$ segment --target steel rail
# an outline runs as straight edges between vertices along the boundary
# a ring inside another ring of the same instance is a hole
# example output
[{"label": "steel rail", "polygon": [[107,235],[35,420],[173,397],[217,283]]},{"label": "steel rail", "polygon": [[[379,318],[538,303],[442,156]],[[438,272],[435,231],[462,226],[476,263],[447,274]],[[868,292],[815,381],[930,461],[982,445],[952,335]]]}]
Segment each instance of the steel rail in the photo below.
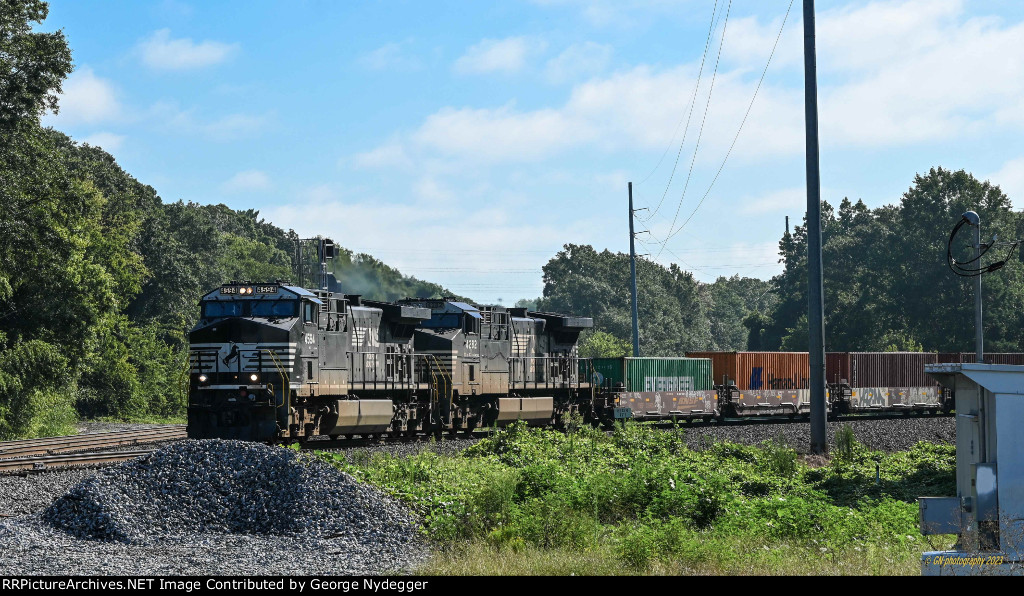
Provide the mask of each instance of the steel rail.
[{"label": "steel rail", "polygon": [[91,433],[85,433],[74,435],[55,436],[13,440],[0,442],[0,447],[24,444],[39,444],[47,442],[57,443],[66,441],[70,439],[76,439],[90,437],[95,438],[121,436],[157,431],[185,429],[187,425],[160,425],[126,430]]},{"label": "steel rail", "polygon": [[0,459],[48,454],[52,455],[74,451],[98,448],[135,445],[167,440],[182,439],[187,436],[185,428],[181,426],[176,427],[114,433],[105,433],[93,435],[77,435],[65,437],[53,437],[37,440],[25,440],[0,443]]},{"label": "steel rail", "polygon": [[120,452],[108,452],[84,454],[43,456],[8,460],[0,460],[0,472],[36,471],[62,467],[89,466],[126,461],[151,454],[155,450],[141,450],[143,451]]}]

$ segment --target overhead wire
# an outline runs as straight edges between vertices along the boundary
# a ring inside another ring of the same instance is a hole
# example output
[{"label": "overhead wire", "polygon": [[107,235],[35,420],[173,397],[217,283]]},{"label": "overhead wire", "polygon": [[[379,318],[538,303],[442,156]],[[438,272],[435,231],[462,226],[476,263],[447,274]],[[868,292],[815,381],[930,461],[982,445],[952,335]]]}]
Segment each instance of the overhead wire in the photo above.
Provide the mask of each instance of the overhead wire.
[{"label": "overhead wire", "polygon": [[[713,33],[717,25],[717,10],[718,0],[715,0],[711,17],[705,45],[689,108],[683,135],[667,185],[657,206],[645,220],[646,221],[658,213],[672,184],[686,138],[695,105],[710,42]],[[648,175],[643,178],[636,186],[643,184],[660,166],[672,145],[671,140],[658,162]],[[675,135],[684,118],[681,116],[672,137],[674,139]]]},{"label": "overhead wire", "polygon": [[752,108],[764,79],[775,53],[794,1],[790,0],[788,7],[768,60],[764,68],[747,109],[727,152],[712,181],[697,205],[684,222],[675,230],[671,230],[664,240],[666,242],[680,232],[688,223],[706,200],[720,175],[733,150]]},{"label": "overhead wire", "polygon": [[[700,129],[696,140],[689,170],[684,186],[670,229],[674,226],[683,202],[685,198],[692,175],[693,169],[705,126],[713,92],[722,50],[727,29],[728,21],[731,11],[732,0],[729,0],[722,30],[714,71],[710,85],[704,113]],[[657,254],[660,256],[663,249]]]},{"label": "overhead wire", "polygon": [[[992,243],[982,243],[976,256],[968,261],[957,261],[952,254],[952,244],[957,233],[964,224],[969,222],[963,217],[952,230],[947,243],[947,266],[957,275],[963,277],[976,277],[1002,268],[1008,261],[1012,252],[1020,246],[1021,240],[1005,243],[997,243],[994,236]],[[997,245],[1009,247],[1003,259],[984,266],[979,265],[981,258],[991,249]],[[963,266],[973,263],[977,263],[977,267],[969,268]]]}]

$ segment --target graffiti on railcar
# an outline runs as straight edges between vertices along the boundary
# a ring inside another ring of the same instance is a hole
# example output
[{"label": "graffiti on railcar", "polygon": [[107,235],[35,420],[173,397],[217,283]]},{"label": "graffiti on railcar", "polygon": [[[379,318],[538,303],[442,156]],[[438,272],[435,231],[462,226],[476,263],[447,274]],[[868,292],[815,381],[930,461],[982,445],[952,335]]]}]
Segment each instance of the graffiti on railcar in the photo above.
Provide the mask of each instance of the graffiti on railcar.
[{"label": "graffiti on railcar", "polygon": [[627,392],[619,394],[616,399],[616,404],[621,407],[629,407],[634,411],[634,416],[653,415],[687,415],[695,412],[704,413],[714,412],[717,402],[717,394],[713,391],[646,392]]}]

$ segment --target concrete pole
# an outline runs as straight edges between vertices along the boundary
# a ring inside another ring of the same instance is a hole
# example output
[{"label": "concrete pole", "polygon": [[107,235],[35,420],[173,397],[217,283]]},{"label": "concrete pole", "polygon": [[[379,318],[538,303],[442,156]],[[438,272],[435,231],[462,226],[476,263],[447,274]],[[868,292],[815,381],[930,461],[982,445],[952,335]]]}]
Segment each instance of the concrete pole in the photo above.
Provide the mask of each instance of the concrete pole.
[{"label": "concrete pole", "polygon": [[822,268],[818,122],[816,71],[814,0],[803,0],[805,83],[806,161],[809,283],[808,288],[809,309],[808,313],[809,331],[811,451],[814,455],[827,453],[827,418],[825,392],[823,277]]}]

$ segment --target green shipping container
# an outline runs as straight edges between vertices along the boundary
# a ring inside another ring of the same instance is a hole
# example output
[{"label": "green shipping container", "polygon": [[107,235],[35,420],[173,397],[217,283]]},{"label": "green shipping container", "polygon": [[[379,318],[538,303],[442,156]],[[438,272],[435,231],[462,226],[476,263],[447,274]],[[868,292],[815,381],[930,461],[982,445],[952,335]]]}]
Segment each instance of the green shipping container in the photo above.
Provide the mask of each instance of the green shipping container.
[{"label": "green shipping container", "polygon": [[625,358],[595,358],[590,361],[593,375],[588,371],[583,378],[591,378],[598,387],[610,389],[620,385],[624,386],[626,391],[635,392],[675,392],[713,389],[711,360],[706,358],[690,358],[629,357]]}]

